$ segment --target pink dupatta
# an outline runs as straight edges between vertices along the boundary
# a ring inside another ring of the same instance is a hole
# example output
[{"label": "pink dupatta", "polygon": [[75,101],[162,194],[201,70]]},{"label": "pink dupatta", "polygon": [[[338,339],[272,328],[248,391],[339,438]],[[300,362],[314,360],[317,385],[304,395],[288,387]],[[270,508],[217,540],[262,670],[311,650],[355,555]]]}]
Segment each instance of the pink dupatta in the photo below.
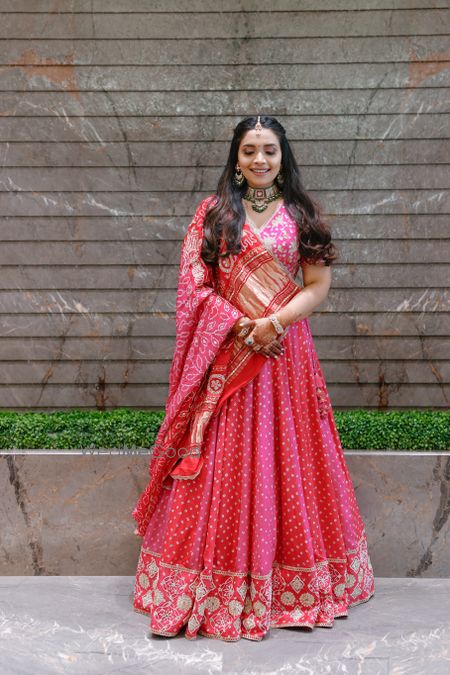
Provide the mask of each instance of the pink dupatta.
[{"label": "pink dupatta", "polygon": [[266,357],[247,346],[242,339],[229,331],[240,317],[259,318],[273,313],[290,301],[301,290],[246,223],[243,231],[241,252],[221,259],[215,273],[205,264],[200,255],[203,237],[203,224],[206,212],[214,196],[210,196],[201,202],[183,240],[176,303],[176,339],[174,356],[169,373],[169,389],[164,419],[158,432],[149,463],[149,480],[133,511],[138,533],[144,537],[150,519],[157,504],[161,489],[170,486],[172,481],[194,479],[202,469],[203,461],[201,452],[207,426],[213,415],[217,415],[223,403],[229,396],[256,376],[266,361]]}]

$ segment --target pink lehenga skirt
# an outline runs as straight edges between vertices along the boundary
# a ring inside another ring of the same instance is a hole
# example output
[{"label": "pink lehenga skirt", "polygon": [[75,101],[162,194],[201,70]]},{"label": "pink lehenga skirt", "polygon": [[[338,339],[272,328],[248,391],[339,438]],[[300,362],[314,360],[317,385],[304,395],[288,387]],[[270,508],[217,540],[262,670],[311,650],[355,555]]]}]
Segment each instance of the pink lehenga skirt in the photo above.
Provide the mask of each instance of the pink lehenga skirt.
[{"label": "pink lehenga skirt", "polygon": [[198,634],[230,641],[245,638],[260,641],[270,628],[293,626],[332,626],[334,618],[348,615],[348,608],[369,600],[374,594],[374,577],[367,546],[366,535],[335,423],[327,390],[307,319],[292,324],[284,339],[285,353],[277,358],[269,358],[255,378],[227,399],[208,427],[203,450],[206,461],[197,479],[173,481],[170,489],[164,489],[143,539],[137,569],[134,593],[134,609],[150,616],[150,631],[165,636],[174,636],[185,626],[185,638],[194,639]]}]

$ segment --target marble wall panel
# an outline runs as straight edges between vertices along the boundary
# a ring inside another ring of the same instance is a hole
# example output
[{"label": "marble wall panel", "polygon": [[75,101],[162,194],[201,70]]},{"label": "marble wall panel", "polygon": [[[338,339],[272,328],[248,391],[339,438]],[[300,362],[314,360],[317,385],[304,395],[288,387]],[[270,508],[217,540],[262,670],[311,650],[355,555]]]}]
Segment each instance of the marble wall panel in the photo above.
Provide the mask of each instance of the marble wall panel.
[{"label": "marble wall panel", "polygon": [[[41,451],[0,456],[0,515],[2,524],[0,547],[0,575],[133,575],[140,542],[133,533],[135,525],[130,513],[146,483],[148,456],[141,454],[111,454],[118,451],[91,451],[84,454],[54,453],[43,455]],[[346,451],[345,456],[367,533],[372,564],[377,577],[450,577],[450,454],[441,453],[375,452]]]},{"label": "marble wall panel", "polygon": [[[307,190],[322,204],[340,255],[328,297],[310,318],[335,407],[448,408],[448,298],[445,293],[448,278],[449,148],[449,59],[445,0],[401,0],[393,6],[386,0],[258,0],[244,3],[232,0],[223,7],[212,0],[76,0],[28,2],[24,0],[0,0],[0,214],[0,352],[5,374],[0,386],[0,409],[102,408],[120,406],[161,408],[165,404],[168,367],[173,355],[173,317],[181,241],[199,200],[213,191],[226,158],[233,128],[242,117],[254,112],[276,115],[287,130]],[[138,370],[150,353],[154,357],[138,387],[125,374]],[[103,395],[95,388],[101,379]]]}]

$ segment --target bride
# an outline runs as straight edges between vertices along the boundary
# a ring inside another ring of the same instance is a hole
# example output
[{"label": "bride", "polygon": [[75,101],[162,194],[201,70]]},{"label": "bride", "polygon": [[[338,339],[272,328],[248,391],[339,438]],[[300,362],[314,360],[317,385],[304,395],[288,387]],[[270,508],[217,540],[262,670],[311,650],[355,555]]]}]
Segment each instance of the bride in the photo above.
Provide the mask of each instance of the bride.
[{"label": "bride", "polygon": [[[201,201],[183,239],[176,304],[176,344],[170,371],[165,416],[151,453],[148,483],[133,511],[137,535],[142,537],[134,590],[134,609],[149,616],[151,632],[172,637],[185,627],[184,637],[194,639],[199,635],[231,641],[243,638],[260,641],[270,629],[291,626],[332,626],[335,618],[348,616],[348,608],[369,600],[374,594],[374,579],[365,532],[334,419],[331,403],[307,318],[327,296],[331,282],[331,266],[336,256],[329,229],[322,219],[319,208],[305,190],[284,128],[273,116],[247,117],[235,127],[227,161],[214,194]],[[302,267],[303,287],[294,280]]]}]

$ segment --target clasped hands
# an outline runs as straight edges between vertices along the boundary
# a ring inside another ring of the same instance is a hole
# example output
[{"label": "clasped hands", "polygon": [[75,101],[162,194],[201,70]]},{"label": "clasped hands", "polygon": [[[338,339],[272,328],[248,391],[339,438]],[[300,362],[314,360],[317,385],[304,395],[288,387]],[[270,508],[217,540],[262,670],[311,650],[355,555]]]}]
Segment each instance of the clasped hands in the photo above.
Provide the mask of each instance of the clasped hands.
[{"label": "clasped hands", "polygon": [[253,340],[253,344],[248,346],[255,351],[262,354],[267,357],[271,357],[278,358],[279,355],[284,353],[284,347],[280,342],[279,338],[284,336],[278,335],[272,322],[267,317],[256,319],[251,319],[245,316],[239,319],[234,325],[231,330],[236,335],[243,338],[251,337]]}]

